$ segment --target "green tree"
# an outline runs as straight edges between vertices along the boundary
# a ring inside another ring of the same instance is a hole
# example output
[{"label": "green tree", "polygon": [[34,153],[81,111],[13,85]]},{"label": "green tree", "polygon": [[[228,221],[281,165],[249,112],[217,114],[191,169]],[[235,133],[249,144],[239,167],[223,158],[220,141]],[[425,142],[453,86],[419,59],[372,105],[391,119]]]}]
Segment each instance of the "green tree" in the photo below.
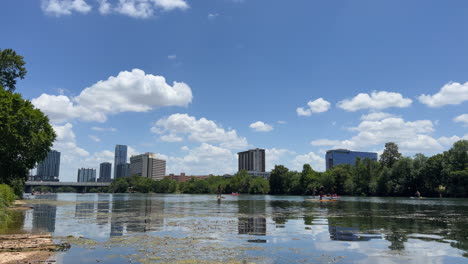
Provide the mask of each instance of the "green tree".
[{"label": "green tree", "polygon": [[380,157],[380,163],[384,166],[391,168],[394,164],[394,163],[400,159],[402,155],[399,153],[397,144],[393,142],[389,142],[385,144],[385,148],[381,156]]},{"label": "green tree", "polygon": [[260,177],[253,177],[250,182],[249,193],[252,194],[268,194],[270,190],[269,183],[269,181]]},{"label": "green tree", "polygon": [[116,193],[123,193],[127,192],[129,186],[129,182],[127,177],[124,177],[113,180],[113,181],[109,187],[109,192]]},{"label": "green tree", "polygon": [[2,90],[7,88],[8,91],[12,92],[15,90],[16,80],[18,78],[23,79],[27,72],[24,66],[25,62],[23,60],[23,56],[17,55],[15,51],[11,49],[0,50],[0,87]]},{"label": "green tree", "polygon": [[34,108],[31,102],[21,98],[20,94],[15,94],[0,89],[0,183],[12,184],[17,180],[23,182],[27,179],[28,171],[45,158],[56,137],[53,129],[49,123],[48,117],[43,114],[40,110]]},{"label": "green tree", "polygon": [[281,165],[275,165],[274,169],[272,171],[269,179],[270,189],[271,194],[285,194],[284,190],[285,188],[284,183],[284,179],[289,170],[285,166]]},{"label": "green tree", "polygon": [[251,177],[246,170],[241,170],[233,176],[230,182],[231,189],[235,192],[243,193],[247,193],[249,192],[250,184]]}]

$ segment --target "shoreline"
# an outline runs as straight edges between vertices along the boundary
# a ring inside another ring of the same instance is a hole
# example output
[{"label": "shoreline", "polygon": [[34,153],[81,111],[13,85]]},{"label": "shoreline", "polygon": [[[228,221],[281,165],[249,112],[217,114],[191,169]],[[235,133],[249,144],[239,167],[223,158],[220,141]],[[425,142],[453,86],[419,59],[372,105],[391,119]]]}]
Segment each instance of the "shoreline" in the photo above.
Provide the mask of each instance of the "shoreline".
[{"label": "shoreline", "polygon": [[[33,234],[22,230],[25,233],[10,234],[0,235],[0,264],[35,263],[55,263],[55,253],[57,246],[53,243],[52,234]],[[8,207],[4,210],[23,211],[33,209],[33,207],[27,205],[27,203],[23,200],[16,200]]]}]

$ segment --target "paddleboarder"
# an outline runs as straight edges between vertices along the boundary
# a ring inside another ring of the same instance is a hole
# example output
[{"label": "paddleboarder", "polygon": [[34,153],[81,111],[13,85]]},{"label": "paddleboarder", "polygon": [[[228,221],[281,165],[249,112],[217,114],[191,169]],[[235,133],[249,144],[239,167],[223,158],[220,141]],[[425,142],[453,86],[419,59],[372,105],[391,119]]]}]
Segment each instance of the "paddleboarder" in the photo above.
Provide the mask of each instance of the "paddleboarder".
[{"label": "paddleboarder", "polygon": [[319,188],[319,192],[320,200],[322,200],[322,198],[325,194],[325,191],[324,186],[322,186]]},{"label": "paddleboarder", "polygon": [[219,201],[222,197],[222,189],[221,184],[218,185],[217,196],[217,197]]}]

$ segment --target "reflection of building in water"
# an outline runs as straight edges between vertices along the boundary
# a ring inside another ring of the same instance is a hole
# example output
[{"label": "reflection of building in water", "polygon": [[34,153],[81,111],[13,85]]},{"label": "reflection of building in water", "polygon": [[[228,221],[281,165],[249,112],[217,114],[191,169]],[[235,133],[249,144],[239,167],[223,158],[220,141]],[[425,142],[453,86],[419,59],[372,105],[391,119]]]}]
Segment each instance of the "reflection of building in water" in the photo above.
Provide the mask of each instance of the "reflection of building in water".
[{"label": "reflection of building in water", "polygon": [[118,236],[122,236],[123,234],[123,222],[125,222],[125,216],[121,216],[125,211],[125,201],[121,199],[121,196],[114,195],[113,194],[112,199],[111,220],[110,237]]},{"label": "reflection of building in water", "polygon": [[131,232],[145,232],[161,230],[164,220],[163,216],[164,204],[164,200],[152,200],[149,196],[147,199],[139,200],[134,201],[139,203],[135,206],[132,207],[136,209],[132,213],[127,225],[127,230]]},{"label": "reflection of building in water", "polygon": [[125,230],[129,232],[145,232],[161,230],[164,222],[163,212],[164,210],[164,200],[155,200],[150,197],[145,197],[141,199],[122,200],[125,197],[113,195],[113,200],[111,218],[111,236],[122,236]]},{"label": "reflection of building in water", "polygon": [[239,234],[260,235],[266,235],[266,218],[264,217],[248,217],[246,218],[239,218],[238,221],[238,232]]},{"label": "reflection of building in water", "polygon": [[266,235],[267,228],[266,225],[266,218],[264,217],[265,211],[265,200],[238,200],[238,206],[239,214],[247,215],[246,216],[238,218],[238,234],[261,235]]},{"label": "reflection of building in water", "polygon": [[110,207],[110,203],[109,198],[110,200],[110,195],[106,194],[100,194],[98,195],[97,212],[96,216],[97,224],[100,225],[104,225],[108,224],[109,220],[109,216],[110,210],[109,212]]},{"label": "reflection of building in water", "polygon": [[95,203],[91,203],[87,202],[85,203],[77,203],[75,207],[75,218],[85,218],[87,219],[91,217],[91,216],[94,212]]},{"label": "reflection of building in water", "polygon": [[329,229],[330,237],[333,240],[344,241],[368,241],[372,239],[381,239],[384,237],[380,234],[365,234],[359,233],[359,229],[358,228],[350,227],[341,227],[337,226],[329,225]]},{"label": "reflection of building in water", "polygon": [[[51,205],[47,204],[38,204],[34,205],[32,225],[32,231],[41,231],[54,232],[55,230],[56,210],[57,210],[56,206]],[[42,195],[40,199],[56,200],[57,199],[56,195]]]}]

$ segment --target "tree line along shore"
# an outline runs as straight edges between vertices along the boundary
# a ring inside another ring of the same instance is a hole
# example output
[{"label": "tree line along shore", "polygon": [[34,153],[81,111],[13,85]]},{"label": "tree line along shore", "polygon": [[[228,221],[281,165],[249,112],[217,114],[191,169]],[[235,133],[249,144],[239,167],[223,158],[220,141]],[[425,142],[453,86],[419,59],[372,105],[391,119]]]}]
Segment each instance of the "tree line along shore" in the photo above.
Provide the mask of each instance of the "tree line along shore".
[{"label": "tree line along shore", "polygon": [[[442,153],[429,157],[417,153],[414,157],[404,157],[398,151],[398,146],[394,143],[387,143],[379,161],[368,159],[357,159],[354,165],[340,165],[324,172],[317,172],[308,164],[304,164],[302,171],[293,171],[282,165],[276,165],[272,171],[269,180],[258,177],[252,177],[245,171],[238,172],[231,178],[226,178],[219,176],[211,176],[206,179],[192,179],[186,182],[178,182],[168,178],[158,181],[143,177],[135,176],[114,180],[109,188],[94,188],[88,191],[93,192],[102,192],[119,193],[132,192],[147,193],[151,192],[162,193],[215,194],[220,184],[224,193],[307,195],[317,194],[322,185],[326,193],[343,195],[362,196],[416,196],[417,192],[426,197],[468,197],[468,140],[461,140],[453,144],[452,148]],[[73,187],[60,187],[56,192],[77,192]],[[52,191],[49,187],[40,187],[38,191],[47,192]]]}]

